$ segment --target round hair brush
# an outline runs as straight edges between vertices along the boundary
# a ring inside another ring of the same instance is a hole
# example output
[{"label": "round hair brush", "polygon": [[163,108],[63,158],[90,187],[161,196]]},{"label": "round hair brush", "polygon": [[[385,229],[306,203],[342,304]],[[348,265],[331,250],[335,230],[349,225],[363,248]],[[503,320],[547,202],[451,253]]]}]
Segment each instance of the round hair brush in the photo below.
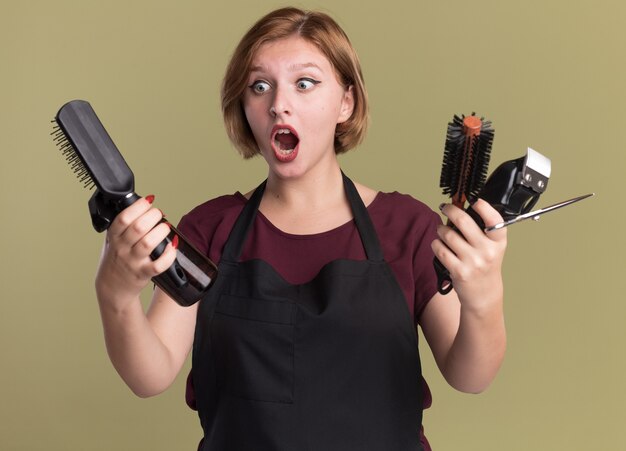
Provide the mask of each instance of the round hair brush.
[{"label": "round hair brush", "polygon": [[[466,202],[472,203],[476,200],[484,185],[486,180],[492,144],[494,136],[494,131],[491,127],[491,122],[478,117],[473,113],[469,116],[454,116],[452,121],[448,124],[440,182],[440,186],[443,190],[443,194],[450,196],[452,204],[464,210]],[[438,280],[438,289],[440,293],[447,294],[452,288],[452,281],[448,271],[439,260],[435,257],[434,264]]]}]

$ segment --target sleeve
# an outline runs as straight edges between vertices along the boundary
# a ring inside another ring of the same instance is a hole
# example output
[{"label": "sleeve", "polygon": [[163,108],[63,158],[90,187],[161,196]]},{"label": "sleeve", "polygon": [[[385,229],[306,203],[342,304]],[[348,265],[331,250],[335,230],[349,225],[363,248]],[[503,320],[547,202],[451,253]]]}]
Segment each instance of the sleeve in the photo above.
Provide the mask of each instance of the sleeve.
[{"label": "sleeve", "polygon": [[415,302],[414,306],[415,318],[418,324],[422,313],[427,304],[437,292],[437,276],[433,266],[434,254],[431,248],[431,243],[438,237],[437,232],[437,228],[442,222],[440,217],[436,213],[429,209],[424,219],[421,223],[420,239],[416,240],[413,258],[415,289]]},{"label": "sleeve", "polygon": [[[236,194],[232,196],[224,196],[212,200],[198,206],[182,217],[177,226],[178,231],[201,252],[209,257],[214,259],[218,254],[211,256],[211,248],[216,241],[216,234],[219,243],[223,242],[222,236],[226,234],[222,229],[229,230],[232,225],[228,218],[234,215],[232,207],[240,206],[242,202]],[[191,370],[186,381],[185,397],[186,403],[192,410],[197,410],[195,392]]]},{"label": "sleeve", "polygon": [[199,250],[205,255],[208,255],[208,242],[201,232],[201,229],[195,221],[191,212],[182,217],[176,228],[187,239]]},{"label": "sleeve", "polygon": [[196,207],[182,217],[177,227],[180,233],[200,251],[214,262],[218,262],[221,256],[221,250],[239,213],[245,202],[245,198],[239,194],[222,196],[208,201]]}]

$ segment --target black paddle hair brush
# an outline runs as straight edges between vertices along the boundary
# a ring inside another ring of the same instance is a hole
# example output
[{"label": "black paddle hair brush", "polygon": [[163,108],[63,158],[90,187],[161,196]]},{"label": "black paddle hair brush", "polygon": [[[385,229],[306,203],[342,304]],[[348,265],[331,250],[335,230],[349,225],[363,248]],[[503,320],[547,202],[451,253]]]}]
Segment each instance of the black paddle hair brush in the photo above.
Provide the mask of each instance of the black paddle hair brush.
[{"label": "black paddle hair brush", "polygon": [[[494,136],[494,131],[491,126],[491,122],[478,117],[473,113],[469,116],[454,116],[452,121],[448,124],[440,182],[440,186],[443,190],[443,194],[450,196],[452,204],[464,210],[466,202],[475,203],[485,184]],[[438,280],[438,291],[444,295],[452,290],[452,281],[448,271],[439,260],[435,257],[434,264]],[[471,209],[468,210],[477,222],[481,219]]]},{"label": "black paddle hair brush", "polygon": [[[79,180],[88,189],[97,188],[88,203],[92,224],[96,231],[101,232],[107,229],[118,214],[141,197],[134,192],[134,175],[95,113],[90,104],[83,100],[73,100],[62,106],[53,121],[55,125],[52,135],[54,140]],[[217,276],[217,267],[199,251],[173,226],[163,219],[170,227],[171,231],[167,238],[158,245],[151,254],[151,259],[156,259],[164,252],[166,245],[174,240],[178,241],[176,260],[165,272],[153,278],[153,282],[181,305],[188,306],[197,302],[210,287]]]}]

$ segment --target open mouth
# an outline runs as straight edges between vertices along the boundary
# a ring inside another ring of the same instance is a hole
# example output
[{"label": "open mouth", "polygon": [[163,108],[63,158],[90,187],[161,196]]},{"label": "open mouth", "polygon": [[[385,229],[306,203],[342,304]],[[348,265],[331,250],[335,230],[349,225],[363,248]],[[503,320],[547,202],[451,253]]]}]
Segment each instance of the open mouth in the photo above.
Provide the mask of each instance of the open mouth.
[{"label": "open mouth", "polygon": [[284,162],[291,161],[296,157],[299,139],[296,133],[291,127],[283,126],[275,126],[272,132],[272,147],[276,156],[279,160]]}]

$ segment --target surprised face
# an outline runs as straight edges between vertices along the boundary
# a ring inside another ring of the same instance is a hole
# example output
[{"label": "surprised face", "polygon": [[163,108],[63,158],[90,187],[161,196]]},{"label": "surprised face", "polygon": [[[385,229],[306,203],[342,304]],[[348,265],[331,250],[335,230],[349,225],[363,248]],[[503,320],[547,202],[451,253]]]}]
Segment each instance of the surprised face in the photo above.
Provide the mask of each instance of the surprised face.
[{"label": "surprised face", "polygon": [[353,112],[353,89],[342,86],[337,79],[336,72],[328,60],[316,46],[302,38],[294,36],[266,43],[260,47],[254,58],[248,80],[248,87],[243,98],[244,111],[262,155],[268,163],[271,173],[283,177],[296,177],[336,160],[334,142],[336,125],[347,120]]}]

